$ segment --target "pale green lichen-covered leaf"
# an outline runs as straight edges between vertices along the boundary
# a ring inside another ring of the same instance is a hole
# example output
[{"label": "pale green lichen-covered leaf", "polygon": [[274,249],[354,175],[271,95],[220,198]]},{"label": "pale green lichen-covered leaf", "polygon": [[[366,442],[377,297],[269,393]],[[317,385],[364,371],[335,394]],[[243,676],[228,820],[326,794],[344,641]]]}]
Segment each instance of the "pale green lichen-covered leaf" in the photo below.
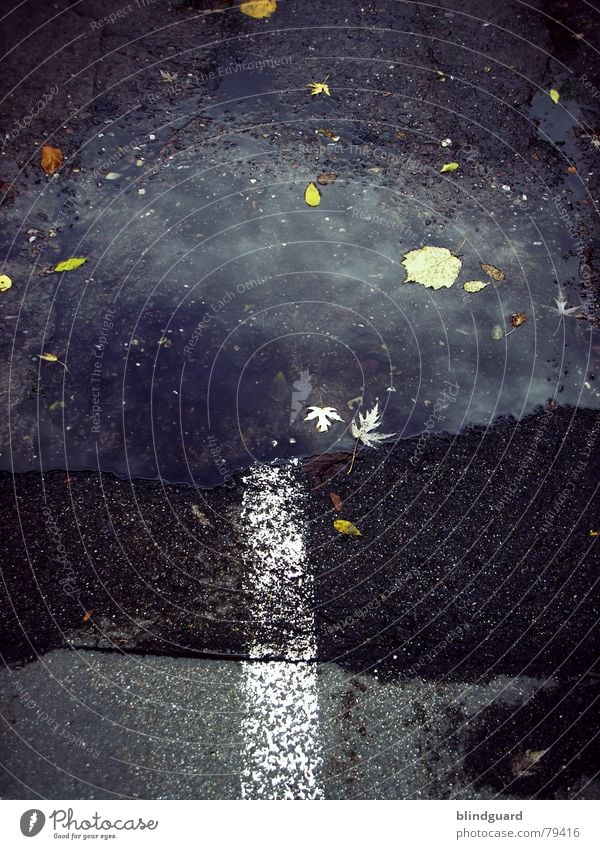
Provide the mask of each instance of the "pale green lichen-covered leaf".
[{"label": "pale green lichen-covered leaf", "polygon": [[427,246],[410,251],[404,256],[403,263],[408,274],[404,282],[415,282],[426,287],[436,289],[453,286],[460,272],[462,265],[461,261],[446,248]]},{"label": "pale green lichen-covered leaf", "polygon": [[469,293],[475,293],[480,291],[486,288],[490,283],[489,281],[485,282],[472,280],[474,281],[468,281],[463,284],[463,290]]},{"label": "pale green lichen-covered leaf", "polygon": [[440,168],[440,173],[446,173],[456,171],[459,167],[459,162],[450,162],[445,164]]}]

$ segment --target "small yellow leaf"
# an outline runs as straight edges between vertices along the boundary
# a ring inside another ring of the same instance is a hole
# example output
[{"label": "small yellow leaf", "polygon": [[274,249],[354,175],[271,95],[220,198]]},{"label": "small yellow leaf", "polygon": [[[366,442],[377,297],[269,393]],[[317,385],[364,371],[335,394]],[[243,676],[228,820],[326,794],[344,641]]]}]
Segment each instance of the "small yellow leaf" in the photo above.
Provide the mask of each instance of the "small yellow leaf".
[{"label": "small yellow leaf", "polygon": [[339,141],[340,136],[333,131],[326,129],[319,128],[315,130],[316,134],[330,139],[335,142]]},{"label": "small yellow leaf", "polygon": [[598,537],[600,534],[600,532],[596,530],[591,530],[589,531],[589,535],[591,538],[595,538]]},{"label": "small yellow leaf", "polygon": [[459,163],[455,162],[450,162],[443,165],[440,170],[440,173],[444,173],[456,171],[459,167]]},{"label": "small yellow leaf", "polygon": [[63,153],[59,148],[43,145],[41,152],[41,167],[47,174],[52,175],[63,165]]},{"label": "small yellow leaf", "polygon": [[353,536],[362,536],[362,534],[358,528],[352,523],[348,521],[339,519],[333,521],[333,527],[340,533]]},{"label": "small yellow leaf", "polygon": [[304,198],[306,203],[310,206],[315,207],[319,205],[321,201],[321,196],[319,191],[317,187],[313,181],[306,187]]},{"label": "small yellow leaf", "polygon": [[59,272],[70,271],[76,269],[82,265],[88,260],[84,257],[74,257],[60,262],[55,266],[54,271]]},{"label": "small yellow leaf", "polygon": [[550,89],[549,91],[549,95],[553,102],[556,104],[559,102],[560,98],[560,93],[555,89]]},{"label": "small yellow leaf", "polygon": [[480,263],[481,268],[487,276],[496,281],[500,281],[505,279],[505,274],[501,270],[490,264],[484,263]]},{"label": "small yellow leaf", "polygon": [[456,280],[462,266],[461,260],[456,257],[446,248],[426,246],[421,248],[410,251],[404,256],[403,263],[407,273],[404,283],[415,282],[426,287],[436,289],[452,286]]},{"label": "small yellow leaf", "polygon": [[56,363],[60,364],[66,371],[69,371],[68,367],[61,361],[59,359],[58,355],[54,353],[50,352],[45,352],[38,356],[42,360],[47,362]]},{"label": "small yellow leaf", "polygon": [[277,4],[275,0],[248,0],[248,2],[243,2],[239,8],[242,13],[252,18],[259,19],[268,17],[276,11]]},{"label": "small yellow leaf", "polygon": [[330,91],[328,86],[326,83],[312,82],[309,85],[311,91],[311,95],[315,96],[322,93],[330,97]]},{"label": "small yellow leaf", "polygon": [[485,282],[479,281],[468,281],[463,284],[463,290],[469,293],[475,293],[480,291],[490,285],[489,281]]},{"label": "small yellow leaf", "polygon": [[12,279],[8,275],[0,275],[0,292],[4,292],[11,288],[12,284]]}]

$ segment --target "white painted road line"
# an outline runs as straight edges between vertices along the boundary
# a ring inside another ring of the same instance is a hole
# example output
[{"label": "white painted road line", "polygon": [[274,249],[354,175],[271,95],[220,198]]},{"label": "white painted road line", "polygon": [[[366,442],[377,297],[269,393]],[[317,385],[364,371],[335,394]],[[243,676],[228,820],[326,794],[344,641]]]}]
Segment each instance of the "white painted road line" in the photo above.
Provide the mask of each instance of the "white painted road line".
[{"label": "white painted road line", "polygon": [[[303,521],[304,490],[293,480],[293,463],[285,467],[262,466],[253,469],[243,480],[245,487],[241,515],[244,531],[246,569],[244,589],[253,596],[252,618],[255,623],[256,638],[249,652],[255,660],[243,663],[245,706],[242,735],[244,749],[241,776],[241,796],[246,799],[324,799],[321,777],[323,761],[321,744],[315,658],[316,648],[313,607],[313,579],[306,557]],[[272,656],[286,659],[269,661],[260,659]]]}]

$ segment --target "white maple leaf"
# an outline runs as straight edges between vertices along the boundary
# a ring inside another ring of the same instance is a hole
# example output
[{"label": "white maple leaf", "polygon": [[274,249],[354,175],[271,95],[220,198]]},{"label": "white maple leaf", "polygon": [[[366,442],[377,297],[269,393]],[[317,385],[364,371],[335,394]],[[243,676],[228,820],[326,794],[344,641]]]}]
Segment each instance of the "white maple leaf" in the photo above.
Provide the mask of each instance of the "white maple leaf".
[{"label": "white maple leaf", "polygon": [[361,442],[368,447],[377,448],[384,441],[396,435],[395,433],[375,433],[382,423],[381,415],[378,408],[378,402],[376,402],[373,408],[364,414],[358,412],[358,417],[353,420],[351,424],[351,433],[356,440]]},{"label": "white maple leaf", "polygon": [[555,309],[559,316],[559,323],[555,332],[554,336],[560,327],[561,323],[565,317],[573,316],[578,317],[585,317],[587,311],[585,305],[579,305],[571,307],[567,307],[568,301],[559,283],[558,290],[558,298],[554,299],[556,305]]},{"label": "white maple leaf", "polygon": [[316,430],[321,433],[327,431],[331,425],[333,421],[344,421],[333,407],[327,407],[309,406],[304,420],[307,421],[317,418]]}]

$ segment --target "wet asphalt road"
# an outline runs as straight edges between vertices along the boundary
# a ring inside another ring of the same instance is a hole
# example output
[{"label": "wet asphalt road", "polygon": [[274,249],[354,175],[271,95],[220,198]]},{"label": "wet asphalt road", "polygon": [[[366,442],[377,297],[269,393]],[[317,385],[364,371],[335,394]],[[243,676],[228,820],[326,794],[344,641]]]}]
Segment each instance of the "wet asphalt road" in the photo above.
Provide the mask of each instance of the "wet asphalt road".
[{"label": "wet asphalt road", "polygon": [[[2,713],[0,795],[6,798],[270,798],[597,798],[598,601],[597,510],[599,417],[592,411],[561,405],[560,385],[549,385],[543,411],[450,435],[438,433],[360,454],[351,476],[346,475],[347,455],[332,465],[279,462],[266,477],[258,468],[231,473],[234,486],[210,490],[95,471],[38,471],[31,359],[14,355],[20,344],[32,355],[49,313],[53,290],[41,287],[23,300],[25,333],[15,341],[4,334],[3,402],[12,423],[2,431],[3,601],[0,610]],[[419,128],[418,156],[433,155],[422,139],[450,137],[476,151],[478,167],[464,177],[492,213],[504,180],[543,207],[551,191],[563,191],[585,248],[572,250],[573,292],[586,276],[592,282],[580,295],[592,305],[598,292],[598,238],[593,201],[597,200],[596,97],[589,85],[597,20],[587,4],[536,4],[453,3],[435,13],[419,4],[281,4],[277,13],[281,27],[322,26],[325,12],[333,27],[326,35],[291,29],[278,39],[281,54],[325,54],[318,66],[350,92],[361,86],[361,75],[339,58],[361,52],[388,60],[401,40],[405,92],[429,107],[403,113],[403,126]],[[49,135],[68,152],[142,98],[144,105],[127,127],[131,137],[157,119],[151,108],[175,112],[188,90],[149,100],[158,87],[137,72],[157,62],[171,73],[198,75],[243,58],[256,47],[256,34],[229,3],[153,5],[96,27],[114,5],[90,1],[54,6],[63,13],[54,22],[40,3],[3,22],[11,46],[44,22],[41,32],[4,62],[6,86],[18,86],[4,103],[12,126],[56,80],[58,91],[39,118],[21,129],[3,149],[3,181],[16,182],[2,210],[7,233],[17,231],[44,179],[31,155]],[[577,163],[576,185],[564,167],[565,144],[542,143],[535,127],[520,125],[514,111],[529,115],[533,97],[562,75],[576,85],[582,131],[570,132],[568,153]],[[366,118],[357,141],[383,146],[380,123],[395,109],[392,97],[377,98],[365,88],[359,105],[352,93],[337,99],[334,116]],[[158,155],[185,150],[206,132],[198,121],[178,124]],[[451,185],[428,178],[427,188],[447,215],[458,214],[461,199]],[[32,267],[31,245],[23,238],[6,253],[20,276]],[[356,523],[362,537],[339,536],[331,527],[338,516]],[[494,58],[492,98],[471,84],[492,74],[482,56]],[[598,342],[590,333],[590,369],[578,377],[593,385]],[[296,80],[297,66],[277,69],[282,88]],[[255,107],[256,124],[272,120],[272,102]],[[352,29],[375,21],[381,29],[365,39]],[[135,247],[125,243],[112,254],[117,267]],[[45,62],[51,45],[64,45],[60,63]],[[408,194],[423,185],[420,172],[406,175]],[[208,41],[199,11],[213,9]],[[54,213],[42,210],[35,224],[50,227]],[[422,34],[416,39],[385,35],[391,29]],[[344,501],[341,514],[331,509],[330,491]],[[103,289],[86,309],[104,308]],[[10,474],[11,451],[19,467],[29,473]],[[60,221],[60,231],[76,225],[76,215]],[[14,302],[2,301],[3,317],[11,316]],[[220,114],[223,128],[239,119]],[[240,26],[250,42],[237,45]],[[452,74],[465,83],[451,90]],[[202,95],[219,96],[212,83]],[[60,315],[52,329],[59,339]]]}]

